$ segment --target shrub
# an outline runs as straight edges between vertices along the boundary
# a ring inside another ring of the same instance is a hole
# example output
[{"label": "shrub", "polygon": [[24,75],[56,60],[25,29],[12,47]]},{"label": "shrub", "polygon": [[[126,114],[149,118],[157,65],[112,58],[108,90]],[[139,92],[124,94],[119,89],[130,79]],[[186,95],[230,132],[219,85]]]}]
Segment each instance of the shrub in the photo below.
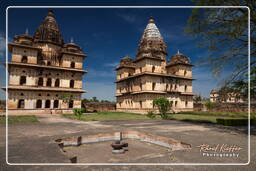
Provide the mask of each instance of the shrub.
[{"label": "shrub", "polygon": [[85,109],[83,108],[74,108],[73,111],[75,116],[79,119],[80,119],[82,115],[85,111]]},{"label": "shrub", "polygon": [[207,109],[207,110],[211,110],[215,107],[215,103],[211,102],[212,101],[208,101],[204,104]]},{"label": "shrub", "polygon": [[[248,124],[248,119],[227,119],[217,118],[216,120],[217,124],[219,124],[227,126],[247,126]],[[251,119],[251,125],[255,125],[255,121],[256,121],[255,119]]]},{"label": "shrub", "polygon": [[160,98],[154,99],[153,102],[153,107],[155,107],[155,105],[158,109],[160,113],[161,118],[164,119],[168,119],[168,117],[167,113],[170,109],[171,104],[172,106],[172,102],[171,102],[167,99],[162,97]]},{"label": "shrub", "polygon": [[148,111],[147,115],[145,115],[149,118],[153,119],[157,116],[152,112],[154,111]]}]

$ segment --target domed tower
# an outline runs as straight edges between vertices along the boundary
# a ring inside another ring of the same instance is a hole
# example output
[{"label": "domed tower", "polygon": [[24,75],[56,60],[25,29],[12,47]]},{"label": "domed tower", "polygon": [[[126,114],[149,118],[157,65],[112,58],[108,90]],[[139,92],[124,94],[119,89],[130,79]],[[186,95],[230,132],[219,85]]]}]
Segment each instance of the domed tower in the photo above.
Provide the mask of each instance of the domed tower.
[{"label": "domed tower", "polygon": [[168,75],[169,74],[171,74],[184,77],[192,78],[192,67],[193,65],[191,63],[190,58],[184,55],[178,51],[174,56],[172,56],[170,60],[168,60],[166,67]]},{"label": "domed tower", "polygon": [[[13,109],[14,114],[25,113],[32,108],[34,113],[59,113],[72,112],[72,108],[81,108],[81,95],[86,92],[83,89],[83,75],[87,72],[83,68],[83,63],[86,56],[82,51],[81,47],[76,44],[72,40],[68,43],[64,43],[63,39],[53,13],[50,9],[47,15],[40,26],[36,30],[33,37],[28,34],[27,30],[25,34],[18,35],[14,37],[14,41],[9,43],[8,47],[11,54],[10,62],[8,62],[8,73],[9,71],[8,87],[3,87],[4,91],[8,89],[8,109]],[[17,113],[16,109],[22,111]],[[68,101],[63,99],[63,98],[68,99]]]},{"label": "domed tower", "polygon": [[151,16],[141,38],[137,52],[136,59],[136,61],[138,65],[136,73],[144,71],[149,72],[156,72],[161,73],[163,72],[166,61],[167,51],[167,47],[159,30],[155,24],[154,20]]},{"label": "domed tower", "polygon": [[37,29],[33,36],[34,42],[34,46],[35,46],[42,49],[42,53],[38,60],[39,64],[59,66],[60,64],[60,50],[64,43],[62,36],[58,27],[58,25],[53,12],[52,10],[49,10],[48,13],[43,22]]}]

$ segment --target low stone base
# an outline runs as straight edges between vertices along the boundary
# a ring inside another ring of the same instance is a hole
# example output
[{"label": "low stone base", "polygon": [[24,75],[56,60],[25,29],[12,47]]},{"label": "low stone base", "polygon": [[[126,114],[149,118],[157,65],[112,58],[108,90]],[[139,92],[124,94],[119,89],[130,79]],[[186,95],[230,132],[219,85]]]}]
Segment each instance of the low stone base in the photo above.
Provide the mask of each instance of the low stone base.
[{"label": "low stone base", "polygon": [[73,114],[73,110],[71,109],[11,109],[13,110],[8,110],[8,115],[28,115],[45,114]]}]

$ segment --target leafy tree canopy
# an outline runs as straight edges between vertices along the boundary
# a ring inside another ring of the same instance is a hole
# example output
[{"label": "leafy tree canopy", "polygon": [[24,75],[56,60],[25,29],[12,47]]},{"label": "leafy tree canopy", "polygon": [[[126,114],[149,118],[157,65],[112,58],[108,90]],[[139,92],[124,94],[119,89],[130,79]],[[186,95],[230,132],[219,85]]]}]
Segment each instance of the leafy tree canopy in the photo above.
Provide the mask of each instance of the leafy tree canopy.
[{"label": "leafy tree canopy", "polygon": [[[203,59],[199,64],[207,65],[211,66],[213,71],[213,75],[217,75],[221,72],[227,67],[233,69],[232,75],[228,78],[227,82],[232,82],[240,79],[246,76],[247,71],[248,67],[248,10],[246,7],[242,8],[215,8],[207,9],[197,8],[193,9],[190,17],[189,18],[187,26],[185,30],[189,35],[196,37],[199,41],[199,46],[208,49],[209,55],[208,57]],[[255,67],[256,45],[256,5],[255,0],[193,0],[195,5],[202,6],[247,6],[250,8],[251,18],[250,25],[251,23],[251,62],[250,64],[253,69]]]}]

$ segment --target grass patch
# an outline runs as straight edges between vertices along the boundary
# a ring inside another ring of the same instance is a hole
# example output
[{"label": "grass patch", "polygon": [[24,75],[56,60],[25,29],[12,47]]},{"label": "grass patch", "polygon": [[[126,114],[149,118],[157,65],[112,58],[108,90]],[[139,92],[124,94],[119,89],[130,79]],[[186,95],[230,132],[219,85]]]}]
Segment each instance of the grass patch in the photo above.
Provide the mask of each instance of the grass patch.
[{"label": "grass patch", "polygon": [[[8,123],[12,124],[13,123],[28,123],[39,122],[35,116],[33,115],[25,115],[23,116],[8,116]],[[0,119],[0,124],[6,123],[6,118],[5,116],[1,116]]]},{"label": "grass patch", "polygon": [[[196,115],[211,116],[226,117],[241,118],[246,118],[248,117],[248,113],[234,112],[218,112],[202,111],[183,111],[185,112],[180,112],[177,114],[181,114]],[[256,113],[251,113],[251,118],[256,118]]]},{"label": "grass patch", "polygon": [[[88,114],[83,114],[79,120],[86,121],[96,121],[113,120],[124,120],[141,119],[151,119],[144,115],[131,113],[121,112],[96,112],[98,113]],[[73,114],[63,114],[64,117],[66,117],[74,119],[79,119]]]}]

